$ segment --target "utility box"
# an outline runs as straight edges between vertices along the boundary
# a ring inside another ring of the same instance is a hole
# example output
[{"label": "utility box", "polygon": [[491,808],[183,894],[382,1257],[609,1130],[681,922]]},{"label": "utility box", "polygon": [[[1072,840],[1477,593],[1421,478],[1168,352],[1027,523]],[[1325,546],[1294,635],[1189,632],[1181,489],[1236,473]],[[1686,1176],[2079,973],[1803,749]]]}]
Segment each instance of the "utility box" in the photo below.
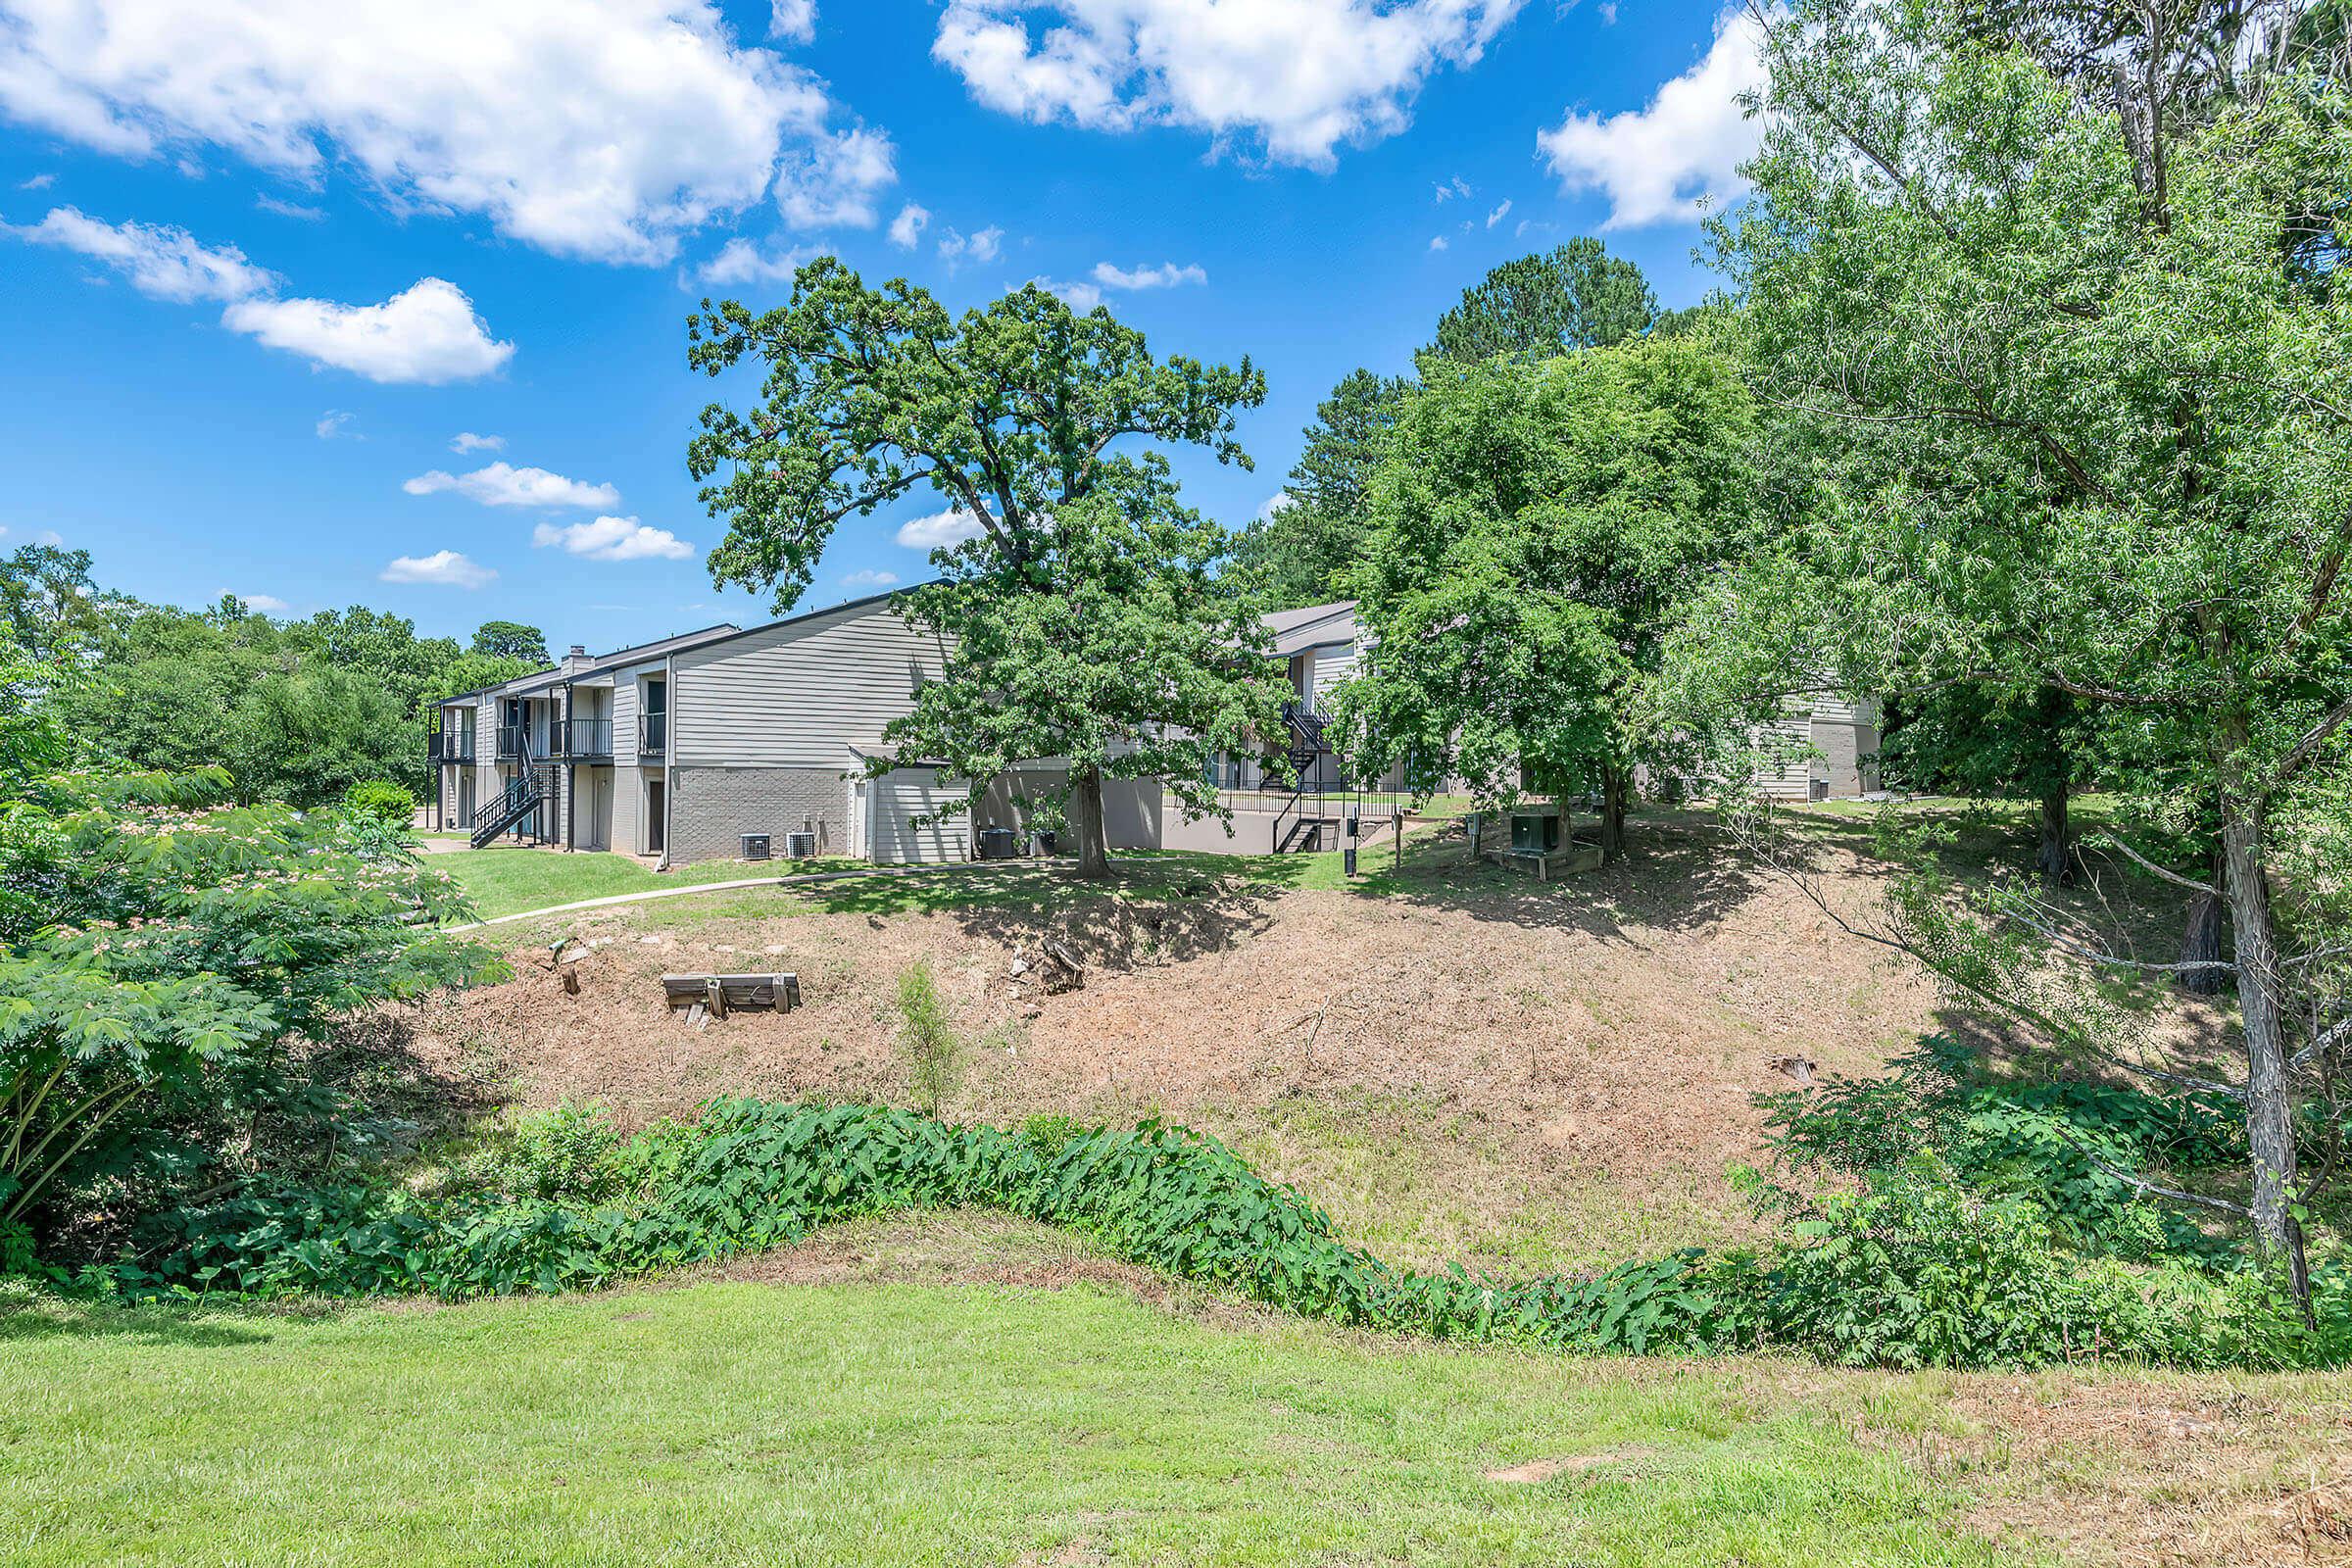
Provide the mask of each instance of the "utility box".
[{"label": "utility box", "polygon": [[740,858],[746,860],[768,860],[771,857],[771,835],[764,833],[747,833],[740,836]]},{"label": "utility box", "polygon": [[815,858],[817,836],[813,830],[803,830],[786,833],[786,854],[794,859],[807,859]]},{"label": "utility box", "polygon": [[1001,859],[1017,858],[1020,837],[1015,829],[1004,827],[982,828],[977,835],[977,853],[980,859]]},{"label": "utility box", "polygon": [[1511,819],[1511,847],[1514,854],[1547,854],[1559,849],[1561,820],[1557,814],[1514,813]]}]

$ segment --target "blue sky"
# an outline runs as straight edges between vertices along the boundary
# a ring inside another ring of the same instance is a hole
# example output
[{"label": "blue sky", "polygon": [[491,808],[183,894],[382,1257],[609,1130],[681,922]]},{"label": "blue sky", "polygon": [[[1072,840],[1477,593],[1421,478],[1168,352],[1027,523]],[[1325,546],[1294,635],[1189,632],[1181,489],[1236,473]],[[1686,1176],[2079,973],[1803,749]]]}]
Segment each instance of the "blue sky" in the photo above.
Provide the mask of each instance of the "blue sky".
[{"label": "blue sky", "polygon": [[[702,556],[720,538],[683,466],[697,412],[715,395],[749,398],[750,381],[710,382],[686,368],[683,318],[703,293],[774,303],[792,260],[830,249],[872,281],[906,274],[959,309],[1039,277],[1146,330],[1155,351],[1260,364],[1271,395],[1242,425],[1254,473],[1177,455],[1191,502],[1238,527],[1277,493],[1316,401],[1356,365],[1399,371],[1460,290],[1502,260],[1586,232],[1641,263],[1669,306],[1699,298],[1694,198],[1730,198],[1751,132],[1729,101],[1754,71],[1740,30],[1707,5],[1334,0],[766,0],[711,6],[689,0],[0,0],[0,548],[46,539],[91,551],[101,582],[156,600],[198,605],[230,590],[284,614],[364,602],[457,635],[493,616],[539,623],[555,643],[611,647],[711,621],[763,619],[765,600],[710,588]],[[927,496],[837,533],[808,605],[926,574],[901,527],[946,506]]]}]

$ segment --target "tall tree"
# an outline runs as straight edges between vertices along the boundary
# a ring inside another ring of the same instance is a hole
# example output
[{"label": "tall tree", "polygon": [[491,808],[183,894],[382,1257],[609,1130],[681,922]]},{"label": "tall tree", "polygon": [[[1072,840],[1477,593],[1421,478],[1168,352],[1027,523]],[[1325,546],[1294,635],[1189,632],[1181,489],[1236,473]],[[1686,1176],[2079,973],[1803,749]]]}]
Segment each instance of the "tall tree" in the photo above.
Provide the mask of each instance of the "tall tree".
[{"label": "tall tree", "polygon": [[1506,802],[1524,790],[1599,796],[1604,855],[1621,855],[1635,766],[1657,757],[1658,736],[1642,725],[1646,692],[1681,606],[1716,565],[1751,546],[1762,524],[1750,453],[1755,414],[1733,366],[1702,340],[1653,341],[1539,362],[1492,359],[1435,383],[1409,401],[1373,487],[1374,534],[1351,582],[1374,646],[1371,672],[1349,684],[1337,704],[1347,754],[1373,770],[1402,764],[1418,790],[1458,775],[1484,800]]},{"label": "tall tree", "polygon": [[[2338,286],[2352,170],[2352,104],[2298,47],[2303,6],[2033,9],[2028,23],[1878,0],[1800,0],[1788,12],[1757,13],[1772,74],[1753,208],[1718,230],[1775,394],[1880,433],[1912,482],[1849,499],[1845,518],[1901,612],[1901,624],[1957,677],[2014,700],[2050,686],[2144,727],[2157,754],[2198,759],[2193,795],[2217,806],[2246,1077],[2203,1086],[2245,1104],[2252,1173],[2243,1213],[2303,1288],[2294,1085],[2340,1074],[2342,948],[2312,930],[2322,913],[2278,868],[2342,786],[2352,699],[2352,605],[2339,585],[2351,535],[2352,412],[2332,390],[2352,383],[2352,326]],[[2012,986],[2021,971],[1945,947],[1946,978],[2070,1047],[2098,1048],[2096,1034]],[[1973,458],[2044,475],[2044,500],[2027,509],[1968,505],[1939,479]],[[2037,606],[2030,629],[1984,611],[1985,584],[2004,602]],[[2202,877],[2155,869],[2194,890]]]},{"label": "tall tree", "polygon": [[1242,532],[1235,545],[1235,562],[1274,607],[1291,609],[1339,597],[1338,579],[1359,555],[1366,524],[1369,485],[1411,381],[1359,368],[1347,375],[1318,407],[1316,420],[1304,428],[1305,445],[1274,509]]},{"label": "tall tree", "polygon": [[[1043,612],[1024,599],[1091,591],[1083,572],[1110,514],[1078,510],[1102,492],[1131,508],[1135,495],[1164,493],[1165,476],[1144,458],[1114,448],[1126,440],[1205,445],[1221,463],[1249,464],[1234,434],[1235,411],[1263,402],[1264,378],[1245,358],[1238,368],[1151,354],[1144,337],[1101,308],[1083,316],[1034,284],[956,318],[925,290],[899,279],[874,290],[829,256],[799,270],[788,304],[759,314],[734,301],[705,305],[689,321],[689,364],[715,377],[749,361],[765,366],[760,402],[748,412],[709,405],[687,455],[706,506],[729,530],[708,563],[714,582],[766,590],[779,611],[796,603],[838,524],[924,489],[945,497],[977,532],[933,558],[953,578],[954,606],[932,596],[920,612],[958,626],[1017,636]],[[1098,669],[1076,699],[1107,728],[1189,723],[1200,710],[1194,680],[1178,664],[1201,626],[1225,623],[1226,612],[1173,592],[1153,601],[1167,612],[1202,617],[1137,646],[1131,662]],[[984,634],[971,652],[951,648],[946,676],[921,696],[922,724],[931,738],[971,737],[964,765],[985,761],[1003,675]],[[1101,757],[1073,756],[1066,788],[1084,868],[1106,868]],[[1173,522],[1164,496],[1124,524],[1131,545],[1174,554],[1141,564],[1140,586],[1187,568],[1194,531]],[[1253,705],[1262,672],[1238,660],[1206,671],[1235,704]],[[1169,771],[1158,775],[1173,789],[1190,782]]]},{"label": "tall tree", "polygon": [[1638,265],[1609,255],[1597,239],[1579,236],[1545,253],[1523,257],[1494,268],[1439,320],[1435,340],[1422,355],[1458,363],[1474,363],[1500,355],[1543,357],[1620,342],[1649,327],[1658,316],[1656,303]]},{"label": "tall tree", "polygon": [[494,619],[481,624],[474,633],[467,651],[475,656],[523,662],[535,666],[551,662],[545,633],[538,627],[504,619]]}]

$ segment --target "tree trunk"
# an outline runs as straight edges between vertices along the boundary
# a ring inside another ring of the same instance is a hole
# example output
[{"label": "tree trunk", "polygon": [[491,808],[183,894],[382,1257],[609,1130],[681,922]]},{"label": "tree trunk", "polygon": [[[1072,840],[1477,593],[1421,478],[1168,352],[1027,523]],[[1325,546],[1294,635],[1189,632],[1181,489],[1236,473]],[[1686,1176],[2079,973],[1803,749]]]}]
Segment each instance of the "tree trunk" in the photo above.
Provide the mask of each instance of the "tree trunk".
[{"label": "tree trunk", "polygon": [[[2179,961],[2184,964],[2218,962],[2222,956],[2227,906],[2222,893],[2199,893],[2190,900]],[[2230,977],[2219,967],[2181,970],[2180,984],[2188,994],[2211,997],[2227,991]],[[2223,858],[2218,853],[2213,859],[2212,879],[2219,888],[2227,875]]]},{"label": "tree trunk", "polygon": [[[2285,1028],[2259,809],[2238,778],[2226,779],[2221,808],[2225,881],[2238,967],[2237,980],[2248,1064],[2246,1112],[2252,1172],[2251,1205],[2256,1233],[2264,1250],[2285,1264],[2297,1300],[2310,1312],[2309,1285],[2300,1230],[2289,1209],[2294,1199],[2295,1150],[2285,1060]],[[2233,754],[2244,744],[2242,722],[2223,742]],[[2234,760],[2226,757],[2225,770],[2235,772]]]},{"label": "tree trunk", "polygon": [[1604,764],[1601,770],[1601,847],[1604,862],[1614,862],[1625,855],[1626,819],[1630,793],[1628,776],[1614,764]]},{"label": "tree trunk", "polygon": [[1069,814],[1079,859],[1078,875],[1088,878],[1106,878],[1109,870],[1102,776],[1097,768],[1087,767],[1079,770],[1071,798]]},{"label": "tree trunk", "polygon": [[2049,888],[2058,888],[2072,883],[2074,855],[2069,835],[2070,822],[2068,785],[2062,781],[2045,787],[2039,799],[2038,835],[2035,868]]}]

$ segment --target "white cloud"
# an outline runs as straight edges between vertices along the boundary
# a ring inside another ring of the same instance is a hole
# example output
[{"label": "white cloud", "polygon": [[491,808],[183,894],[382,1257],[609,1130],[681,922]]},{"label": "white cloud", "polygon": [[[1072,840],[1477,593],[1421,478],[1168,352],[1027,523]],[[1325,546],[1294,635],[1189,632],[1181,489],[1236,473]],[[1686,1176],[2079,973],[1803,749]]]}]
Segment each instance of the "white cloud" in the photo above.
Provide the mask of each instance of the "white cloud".
[{"label": "white cloud", "polygon": [[1756,150],[1761,126],[1745,118],[1737,95],[1767,83],[1757,24],[1737,9],[1718,18],[1714,40],[1706,56],[1689,71],[1664,84],[1644,108],[1603,118],[1573,112],[1557,127],[1538,134],[1539,149],[1567,191],[1598,190],[1606,195],[1611,208],[1604,229],[1696,220],[1709,197],[1721,201],[1737,197],[1746,189],[1736,169]]},{"label": "white cloud", "polygon": [[1109,263],[1099,263],[1091,274],[1097,283],[1109,288],[1136,290],[1193,284],[1204,285],[1207,281],[1205,270],[1197,265],[1188,265],[1180,268],[1169,262],[1154,268],[1146,268],[1131,271],[1122,270]]},{"label": "white cloud", "polygon": [[478,450],[497,451],[503,450],[508,445],[504,436],[479,434],[466,430],[450,440],[449,448],[453,453],[467,454]]},{"label": "white cloud", "polygon": [[777,205],[788,222],[799,229],[839,224],[869,229],[877,220],[876,194],[896,181],[895,150],[887,135],[860,126],[822,136],[786,156],[775,182]]},{"label": "white cloud", "polygon": [[968,236],[954,228],[946,229],[937,243],[938,255],[953,267],[964,261],[984,263],[996,260],[1001,253],[1004,229],[993,226],[979,230]]},{"label": "white cloud", "polygon": [[[818,77],[769,49],[743,46],[713,0],[11,0],[0,35],[0,111],[23,122],[124,159],[172,158],[190,168],[215,148],[268,172],[315,185],[346,171],[372,184],[393,209],[483,214],[500,232],[552,252],[615,262],[660,263],[674,255],[680,237],[777,189],[779,166],[797,157],[808,164],[792,180],[795,204],[825,206],[827,178],[867,178],[880,133],[831,131],[836,107]],[[772,8],[770,24],[798,27],[809,7],[789,0]]]},{"label": "white cloud", "polygon": [[1255,519],[1261,522],[1267,521],[1296,505],[1296,499],[1286,490],[1275,492],[1258,510]]},{"label": "white cloud", "polygon": [[55,183],[57,176],[53,172],[44,172],[30,176],[20,182],[17,188],[28,191],[38,191],[48,188]]},{"label": "white cloud", "polygon": [[911,249],[915,247],[923,230],[929,222],[929,211],[910,201],[905,205],[889,226],[888,237],[893,244],[905,249]]},{"label": "white cloud", "polygon": [[235,598],[250,612],[266,614],[276,614],[285,612],[291,608],[285,601],[267,594],[239,594],[224,589],[225,596]]},{"label": "white cloud", "polygon": [[889,587],[897,584],[901,580],[896,573],[885,570],[863,569],[846,575],[840,580],[845,587]]},{"label": "white cloud", "polygon": [[[53,530],[39,530],[30,536],[30,543],[60,549],[64,544],[63,536]],[[0,525],[0,537],[6,537],[11,531],[7,525]]]},{"label": "white cloud", "polygon": [[1428,248],[1431,252],[1442,252],[1449,249],[1449,243],[1444,235],[1438,235],[1431,238]]},{"label": "white cloud", "polygon": [[1485,227],[1492,229],[1511,211],[1512,203],[1510,199],[1505,199],[1488,214],[1485,220]]},{"label": "white cloud", "polygon": [[1461,176],[1457,175],[1447,182],[1439,184],[1435,187],[1435,202],[1442,204],[1456,197],[1467,198],[1473,193],[1472,188]]},{"label": "white cloud", "polygon": [[748,284],[779,285],[791,283],[798,270],[820,255],[831,254],[831,248],[822,244],[764,252],[748,239],[740,237],[729,240],[716,255],[696,270],[695,276],[703,285],[724,287]]},{"label": "white cloud", "polygon": [[928,550],[947,548],[980,536],[984,529],[976,516],[959,509],[951,509],[903,523],[897,531],[896,540],[899,545],[911,549]]},{"label": "white cloud", "polygon": [[254,205],[257,209],[279,216],[306,221],[318,221],[324,220],[325,214],[322,208],[285,201],[266,193],[257,197]]},{"label": "white cloud", "polygon": [[126,221],[116,225],[89,217],[73,207],[54,208],[39,223],[9,230],[26,242],[64,248],[92,259],[126,277],[135,290],[152,298],[186,303],[201,300],[233,301],[271,291],[278,283],[274,274],[251,264],[237,247],[208,248],[184,228]]},{"label": "white cloud", "polygon": [[436,468],[403,482],[404,492],[417,497],[452,490],[484,506],[551,508],[567,507],[590,509],[618,507],[621,498],[612,484],[592,484],[536,467],[514,467],[502,461],[460,476]]},{"label": "white cloud", "polygon": [[1103,294],[1101,286],[1087,281],[1057,280],[1043,276],[1030,278],[1030,283],[1061,299],[1073,309],[1082,313],[1090,312],[1102,304]]},{"label": "white cloud", "polygon": [[231,304],[223,314],[223,324],[270,346],[301,355],[317,365],[349,370],[374,381],[435,385],[488,375],[500,369],[514,353],[514,344],[494,340],[465,293],[442,278],[426,277],[380,305],[353,306],[317,299],[247,299]]},{"label": "white cloud", "polygon": [[1520,8],[1521,0],[949,0],[931,52],[961,76],[982,105],[1042,123],[1061,120],[1089,128],[1121,131],[1150,123],[1204,129],[1222,146],[1247,138],[1272,162],[1329,168],[1341,143],[1364,144],[1398,131],[1409,122],[1409,102],[1427,77],[1443,66],[1469,67]]},{"label": "white cloud", "polygon": [[357,416],[347,411],[329,410],[316,421],[315,430],[318,440],[328,440],[347,435],[354,439],[362,439],[346,428]]},{"label": "white cloud", "polygon": [[379,574],[380,580],[391,583],[431,584],[476,590],[496,578],[497,571],[480,565],[462,554],[445,549],[427,556],[394,558]]},{"label": "white cloud", "polygon": [[646,559],[683,559],[693,554],[694,545],[676,538],[670,531],[644,524],[635,516],[601,515],[591,521],[563,525],[540,522],[533,531],[533,547],[559,546],[569,554],[605,562],[623,562]]},{"label": "white cloud", "polygon": [[771,39],[805,44],[813,41],[815,22],[815,0],[772,0],[768,35]]},{"label": "white cloud", "polygon": [[31,243],[60,246],[93,259],[126,276],[134,288],[150,297],[186,303],[202,300],[227,301],[221,324],[324,366],[351,370],[374,381],[436,384],[493,373],[514,354],[514,344],[493,340],[466,295],[446,280],[427,276],[379,306],[349,306],[325,300],[273,297],[281,280],[273,272],[254,265],[234,246],[208,248],[182,228],[130,221],[108,223],[69,207],[52,210],[39,224],[6,230]]}]

